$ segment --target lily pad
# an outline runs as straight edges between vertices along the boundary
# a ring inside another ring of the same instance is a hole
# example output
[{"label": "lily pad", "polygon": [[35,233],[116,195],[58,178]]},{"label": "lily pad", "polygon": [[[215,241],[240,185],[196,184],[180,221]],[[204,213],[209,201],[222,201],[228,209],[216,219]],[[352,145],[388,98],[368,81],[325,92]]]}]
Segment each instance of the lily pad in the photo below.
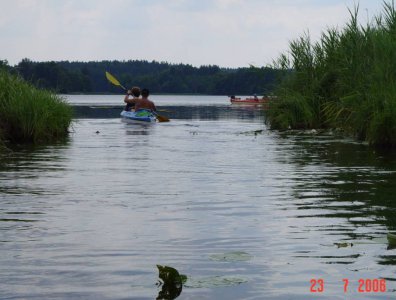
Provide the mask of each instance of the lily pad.
[{"label": "lily pad", "polygon": [[194,288],[209,288],[224,287],[228,287],[237,285],[248,282],[249,281],[245,278],[233,276],[209,276],[211,277],[195,278],[189,278],[187,284],[186,282],[185,287]]},{"label": "lily pad", "polygon": [[387,235],[387,239],[390,246],[396,246],[396,234],[388,233]]},{"label": "lily pad", "polygon": [[214,254],[210,256],[210,259],[214,261],[221,261],[232,262],[247,261],[251,260],[253,256],[248,253],[241,251],[232,251],[234,252],[229,252],[217,254]]},{"label": "lily pad", "polygon": [[333,244],[337,246],[337,248],[340,248],[353,247],[353,243],[349,243],[345,242],[346,243],[335,243]]}]

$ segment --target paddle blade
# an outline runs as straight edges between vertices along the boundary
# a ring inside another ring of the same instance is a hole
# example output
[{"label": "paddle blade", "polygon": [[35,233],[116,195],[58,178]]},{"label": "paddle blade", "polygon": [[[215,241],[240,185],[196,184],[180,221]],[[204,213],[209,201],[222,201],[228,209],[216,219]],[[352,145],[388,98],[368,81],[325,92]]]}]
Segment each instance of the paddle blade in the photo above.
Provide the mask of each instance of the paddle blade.
[{"label": "paddle blade", "polygon": [[164,116],[158,115],[156,115],[156,117],[159,123],[160,122],[169,122],[170,120],[170,119]]},{"label": "paddle blade", "polygon": [[127,89],[121,85],[121,84],[113,75],[106,71],[105,74],[107,79],[113,84],[117,86],[119,86],[125,90]]}]

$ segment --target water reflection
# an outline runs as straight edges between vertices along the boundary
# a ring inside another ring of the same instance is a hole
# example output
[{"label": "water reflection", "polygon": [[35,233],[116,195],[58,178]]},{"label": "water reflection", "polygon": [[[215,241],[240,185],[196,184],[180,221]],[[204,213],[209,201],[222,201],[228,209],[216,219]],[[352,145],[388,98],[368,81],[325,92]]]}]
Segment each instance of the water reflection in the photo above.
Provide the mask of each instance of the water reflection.
[{"label": "water reflection", "polygon": [[310,279],[322,276],[330,286],[322,296],[323,300],[346,296],[338,285],[342,278],[388,278],[388,292],[372,298],[390,298],[393,294],[394,271],[388,266],[395,264],[394,250],[387,250],[386,231],[395,229],[394,206],[396,159],[392,154],[374,152],[365,145],[329,135],[281,135],[267,130],[262,110],[224,106],[194,108],[181,106],[169,113],[172,122],[146,127],[123,124],[118,116],[111,118],[86,118],[76,119],[69,143],[33,149],[18,149],[0,162],[0,265],[0,298],[20,298],[149,299],[170,294],[176,296],[180,291],[157,291],[155,267],[159,262],[173,266],[197,280],[184,285],[180,296],[189,299],[302,299],[313,298],[309,290]]},{"label": "water reflection", "polygon": [[64,185],[58,180],[68,171],[68,159],[67,154],[70,144],[70,139],[65,140],[51,145],[40,146],[18,145],[10,148],[0,156],[0,246],[2,242],[10,245],[21,242],[33,241],[44,232],[46,231],[44,224],[46,220],[47,210],[56,204],[46,201],[65,191]]},{"label": "water reflection", "polygon": [[[387,231],[396,231],[396,203],[394,199],[396,183],[396,155],[389,153],[380,153],[367,145],[350,140],[338,138],[330,134],[317,135],[313,136],[309,134],[294,134],[284,136],[290,144],[282,142],[285,146],[283,154],[288,153],[287,158],[283,155],[278,160],[284,164],[293,165],[291,176],[295,179],[292,195],[296,209],[292,217],[296,220],[294,226],[295,232],[301,232],[304,228],[309,231],[326,245],[335,245],[346,244],[352,247],[337,247],[342,255],[333,250],[329,252],[324,249],[308,251],[302,256],[296,255],[296,257],[307,257],[318,259],[327,264],[353,264],[358,265],[369,258],[362,253],[374,245],[383,245],[382,249],[392,250],[387,246],[386,235]],[[396,264],[395,255],[381,255],[377,258],[384,264]]]},{"label": "water reflection", "polygon": [[133,135],[142,136],[150,135],[154,129],[155,124],[125,124],[125,131],[127,135],[130,135],[135,136]]},{"label": "water reflection", "polygon": [[[220,105],[216,106],[212,105],[208,106],[159,106],[160,114],[172,119],[203,120],[237,119],[248,120],[260,117],[264,119],[264,111],[261,107],[251,106],[235,106],[227,104],[228,105]],[[85,106],[78,105],[73,106],[76,118],[118,118],[123,106]],[[166,112],[161,112],[162,110]]]},{"label": "water reflection", "polygon": [[158,300],[172,300],[178,298],[182,291],[182,284],[163,284],[161,287],[161,289],[158,294],[156,298]]},{"label": "water reflection", "polygon": [[64,155],[69,146],[69,139],[63,141],[52,145],[42,146],[18,145],[8,149],[5,153],[2,153],[0,161],[0,173],[5,173],[8,175],[3,178],[0,188],[0,193],[12,195],[28,194],[38,196],[52,193],[49,186],[36,185],[30,184],[35,180],[40,181],[44,173],[49,178],[54,174],[67,171],[67,163],[68,159]]}]

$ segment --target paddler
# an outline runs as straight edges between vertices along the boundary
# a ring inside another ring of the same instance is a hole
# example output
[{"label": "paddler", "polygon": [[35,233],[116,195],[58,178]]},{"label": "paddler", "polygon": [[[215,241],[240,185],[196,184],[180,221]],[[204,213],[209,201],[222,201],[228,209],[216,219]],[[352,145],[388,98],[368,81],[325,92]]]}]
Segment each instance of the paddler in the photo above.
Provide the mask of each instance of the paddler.
[{"label": "paddler", "polygon": [[150,100],[149,101],[148,97],[150,93],[148,89],[145,88],[141,90],[141,94],[142,98],[137,100],[135,104],[135,111],[139,111],[137,110],[142,109],[150,110],[154,112],[156,112],[156,108],[154,103]]},{"label": "paddler", "polygon": [[[138,87],[133,87],[129,90],[128,90],[126,95],[124,99],[124,101],[126,104],[125,108],[123,109],[126,111],[130,111],[134,108],[136,103],[139,99],[141,92],[140,88]],[[132,96],[132,98],[129,98],[129,96]]]}]

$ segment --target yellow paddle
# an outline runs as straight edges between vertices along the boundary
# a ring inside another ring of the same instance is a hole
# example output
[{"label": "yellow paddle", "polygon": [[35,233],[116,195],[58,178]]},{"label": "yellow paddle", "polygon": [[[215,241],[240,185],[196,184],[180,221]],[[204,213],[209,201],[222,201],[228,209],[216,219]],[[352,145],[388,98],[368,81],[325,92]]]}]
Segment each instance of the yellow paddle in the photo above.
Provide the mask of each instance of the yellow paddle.
[{"label": "yellow paddle", "polygon": [[158,121],[161,122],[169,122],[170,120],[170,119],[164,116],[158,115],[155,111],[154,114],[155,114]]},{"label": "yellow paddle", "polygon": [[[113,75],[106,71],[105,73],[106,77],[109,81],[110,82],[116,86],[119,86],[126,91],[127,90]],[[158,115],[158,114],[154,112],[158,121],[161,122],[169,122],[170,120],[170,119],[164,116]]]},{"label": "yellow paddle", "polygon": [[127,89],[122,85],[121,84],[113,75],[106,71],[105,74],[107,79],[113,84],[117,86],[119,86],[126,91]]}]

